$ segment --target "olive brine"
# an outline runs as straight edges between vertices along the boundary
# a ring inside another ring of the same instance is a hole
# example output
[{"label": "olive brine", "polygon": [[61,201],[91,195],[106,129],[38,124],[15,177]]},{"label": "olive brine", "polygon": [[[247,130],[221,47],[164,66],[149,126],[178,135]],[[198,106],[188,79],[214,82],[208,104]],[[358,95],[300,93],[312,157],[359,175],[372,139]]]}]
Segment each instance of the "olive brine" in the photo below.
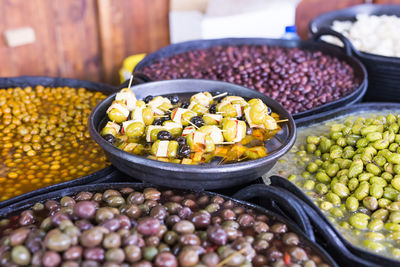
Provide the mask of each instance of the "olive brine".
[{"label": "olive brine", "polygon": [[271,111],[260,99],[252,99],[248,101],[241,97],[229,95],[225,93],[214,95],[208,92],[202,92],[192,95],[189,102],[181,101],[177,95],[165,97],[161,96],[148,96],[141,100],[137,100],[135,95],[129,88],[125,88],[116,94],[115,100],[107,110],[109,120],[101,132],[104,139],[125,151],[138,155],[146,156],[151,159],[168,162],[186,164],[216,163],[220,164],[237,162],[265,157],[267,153],[264,142],[270,139],[281,129],[278,124],[287,120],[279,120],[279,116]]},{"label": "olive brine", "polygon": [[171,190],[161,191],[154,188],[146,188],[142,191],[131,188],[123,188],[119,190],[110,189],[103,192],[80,192],[73,196],[65,196],[58,200],[48,200],[42,203],[36,203],[31,208],[0,222],[0,261],[2,266],[86,267],[93,266],[169,267],[212,266],[216,267],[229,266],[247,267],[252,266],[284,266],[327,267],[317,252],[306,246],[302,238],[286,225],[275,218],[257,210],[213,194],[184,192]]},{"label": "olive brine", "polygon": [[[389,114],[385,116],[358,117],[350,116],[331,124],[330,130],[325,124],[321,125],[322,134],[307,136],[306,141],[296,154],[302,158],[303,164],[307,161],[307,165],[301,175],[304,179],[300,182],[295,175],[290,175],[289,179],[301,186],[316,203],[340,229],[350,241],[382,255],[400,259],[400,136],[399,127],[400,120],[398,114]],[[313,125],[313,132],[319,132],[318,126]]]}]

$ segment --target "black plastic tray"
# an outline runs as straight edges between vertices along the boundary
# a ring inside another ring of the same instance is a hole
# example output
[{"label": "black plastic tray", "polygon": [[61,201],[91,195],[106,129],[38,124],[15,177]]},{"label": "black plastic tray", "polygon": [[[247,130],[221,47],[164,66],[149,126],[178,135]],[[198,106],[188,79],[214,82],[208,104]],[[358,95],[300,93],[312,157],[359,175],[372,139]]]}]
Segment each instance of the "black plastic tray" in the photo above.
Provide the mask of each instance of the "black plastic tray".
[{"label": "black plastic tray", "polygon": [[[75,88],[83,87],[89,90],[102,92],[107,95],[111,94],[118,90],[117,88],[106,84],[67,78],[50,77],[36,76],[22,76],[18,77],[0,78],[0,88],[10,88],[19,87],[23,88],[27,86],[35,87],[37,85],[41,85],[50,87],[67,86]],[[81,185],[97,181],[101,181],[105,178],[110,176],[115,170],[115,168],[109,165],[108,167],[88,175],[72,180],[53,185],[36,190],[10,199],[0,202],[0,208],[19,201],[28,197],[32,197],[36,195],[52,191],[77,185]]]},{"label": "black plastic tray", "polygon": [[240,45],[248,44],[249,45],[266,45],[292,48],[296,47],[307,50],[316,51],[320,51],[344,61],[350,65],[354,70],[356,76],[360,78],[361,83],[358,89],[348,95],[343,97],[340,99],[320,106],[310,110],[292,114],[295,119],[305,117],[325,111],[360,102],[367,88],[367,73],[365,68],[359,60],[355,58],[349,53],[350,49],[345,48],[344,50],[335,46],[323,42],[287,40],[279,39],[255,38],[226,38],[222,39],[198,40],[172,44],[146,56],[143,60],[139,62],[134,69],[134,73],[143,76],[140,72],[142,71],[144,67],[151,66],[154,62],[163,58],[167,58],[173,55],[193,50],[204,49],[215,46]]},{"label": "black plastic tray", "polygon": [[[337,259],[336,255],[347,255],[350,253],[354,258],[355,262],[363,266],[400,266],[400,262],[368,251],[352,244],[346,240],[321,211],[303,191],[295,185],[287,180],[278,176],[273,176],[271,179],[271,185],[276,187],[283,188],[289,191],[299,198],[303,203],[303,208],[309,216],[314,228],[322,238],[323,242],[326,242],[328,247],[331,247],[334,253],[330,253]],[[339,110],[326,112],[306,118],[296,120],[296,124],[298,128],[305,127],[309,127],[315,124],[346,115],[353,115],[357,112],[365,112],[389,110],[400,110],[400,103],[363,103],[352,106],[343,108]],[[340,264],[340,260],[336,261]]]},{"label": "black plastic tray", "polygon": [[[290,193],[284,190],[263,185],[256,185],[242,189],[234,198],[227,196],[211,192],[201,191],[201,192],[212,196],[219,195],[236,202],[249,208],[255,209],[264,214],[287,224],[289,228],[301,237],[305,245],[313,249],[313,251],[318,251],[319,256],[328,264],[334,267],[338,266],[328,253],[317,244],[316,245],[313,232],[308,218],[301,207],[298,203],[298,199]],[[10,216],[27,209],[37,202],[42,202],[49,199],[59,199],[64,196],[68,195],[72,195],[80,191],[103,191],[107,189],[116,189],[126,187],[130,187],[138,189],[142,189],[150,186],[149,184],[139,183],[101,183],[97,184],[71,187],[39,195],[23,200],[0,209],[0,219]],[[253,198],[261,197],[263,201],[260,206],[244,200]],[[151,186],[161,189],[164,187]],[[277,210],[272,207],[280,207]],[[283,209],[284,213],[279,212]],[[187,192],[188,190],[182,190]]]},{"label": "black plastic tray", "polygon": [[385,15],[395,15],[400,17],[400,5],[386,5],[364,4],[322,14],[310,22],[309,27],[310,34],[315,35],[333,35],[345,41],[347,46],[350,48],[352,54],[359,59],[367,68],[369,80],[369,86],[364,99],[367,101],[400,101],[400,58],[381,56],[357,50],[346,37],[335,31],[331,30],[331,26],[334,20],[349,21],[355,21],[356,14]]}]

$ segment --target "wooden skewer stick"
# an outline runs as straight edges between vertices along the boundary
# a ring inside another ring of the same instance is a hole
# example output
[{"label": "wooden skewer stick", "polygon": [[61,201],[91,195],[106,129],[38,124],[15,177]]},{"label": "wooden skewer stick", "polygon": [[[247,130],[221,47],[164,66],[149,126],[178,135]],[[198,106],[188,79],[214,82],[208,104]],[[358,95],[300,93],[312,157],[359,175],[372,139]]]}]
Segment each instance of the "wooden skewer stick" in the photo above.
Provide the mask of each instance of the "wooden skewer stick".
[{"label": "wooden skewer stick", "polygon": [[166,116],[162,115],[157,115],[159,116],[152,116],[155,118],[164,118],[169,116],[164,115]]},{"label": "wooden skewer stick", "polygon": [[225,92],[223,93],[222,93],[218,95],[211,97],[214,99],[225,96],[229,93]]},{"label": "wooden skewer stick", "polygon": [[217,267],[221,267],[228,262],[234,257],[239,254],[243,254],[246,250],[248,248],[244,248],[231,254],[223,260],[216,265],[214,266]]},{"label": "wooden skewer stick", "polygon": [[185,118],[183,118],[183,119],[197,129],[199,129],[199,127],[198,127],[190,121]]},{"label": "wooden skewer stick", "polygon": [[237,142],[218,142],[220,143],[215,143],[216,145],[225,144],[234,144]]},{"label": "wooden skewer stick", "polygon": [[133,81],[133,74],[131,74],[130,79],[128,86],[128,89],[130,89]]},{"label": "wooden skewer stick", "polygon": [[283,119],[281,120],[277,120],[276,123],[286,122],[289,120],[287,119]]}]

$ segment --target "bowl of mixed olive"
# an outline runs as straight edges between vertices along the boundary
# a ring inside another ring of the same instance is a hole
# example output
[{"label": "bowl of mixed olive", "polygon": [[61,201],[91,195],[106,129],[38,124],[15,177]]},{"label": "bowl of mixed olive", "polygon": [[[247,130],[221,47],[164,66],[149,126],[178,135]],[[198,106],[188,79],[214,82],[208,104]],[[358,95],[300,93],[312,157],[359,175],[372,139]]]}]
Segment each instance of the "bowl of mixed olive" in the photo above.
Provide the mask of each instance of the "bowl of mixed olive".
[{"label": "bowl of mixed olive", "polygon": [[290,114],[279,104],[265,95],[243,87],[223,82],[191,79],[153,82],[135,86],[130,89],[126,88],[108,97],[94,109],[89,120],[89,131],[93,138],[105,151],[107,157],[117,168],[129,175],[155,184],[203,189],[221,188],[249,182],[266,173],[275,163],[277,159],[290,149],[295,139],[295,124]]},{"label": "bowl of mixed olive", "polygon": [[123,183],[119,184],[102,184],[74,187],[42,195],[13,205],[14,210],[6,209],[0,210],[0,260],[3,266],[61,266],[65,267],[86,266],[125,266],[140,267],[155,266],[159,267],[194,266],[302,266],[335,267],[336,265],[329,255],[311,241],[291,222],[268,210],[244,201],[240,201],[214,193],[146,187],[142,184]]}]

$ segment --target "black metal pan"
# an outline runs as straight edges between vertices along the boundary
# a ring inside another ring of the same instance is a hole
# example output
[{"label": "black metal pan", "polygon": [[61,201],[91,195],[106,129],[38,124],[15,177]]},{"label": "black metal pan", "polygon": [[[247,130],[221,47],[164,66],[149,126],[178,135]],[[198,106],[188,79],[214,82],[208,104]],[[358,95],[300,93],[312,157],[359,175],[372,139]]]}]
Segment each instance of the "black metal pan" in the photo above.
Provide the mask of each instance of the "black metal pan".
[{"label": "black metal pan", "polygon": [[334,20],[345,21],[355,21],[356,14],[383,15],[394,15],[400,17],[400,5],[386,5],[364,4],[322,14],[311,21],[309,28],[310,34],[318,36],[323,35],[333,35],[340,38],[351,50],[351,54],[358,58],[365,66],[368,72],[368,77],[369,85],[364,99],[367,101],[400,101],[400,74],[400,58],[381,56],[357,50],[346,37],[335,31],[331,30],[331,26]]},{"label": "black metal pan", "polygon": [[[107,95],[117,91],[117,88],[106,84],[67,78],[50,77],[36,76],[23,76],[19,77],[14,77],[0,78],[0,88],[10,88],[32,86],[41,85],[50,87],[67,86],[75,88],[83,87],[89,90],[100,91]],[[110,166],[96,172],[79,178],[47,187],[22,195],[0,202],[0,208],[7,206],[29,196],[30,197],[43,193],[77,185],[87,184],[109,176],[115,171],[114,167]]]},{"label": "black metal pan", "polygon": [[[292,183],[285,179],[278,176],[273,176],[270,178],[272,186],[282,188],[291,192],[303,202],[303,206],[317,232],[316,235],[318,235],[331,247],[334,252],[332,255],[336,254],[341,255],[346,258],[348,254],[355,259],[361,259],[365,262],[356,261],[363,266],[399,266],[400,262],[390,258],[382,256],[378,254],[370,252],[360,247],[354,245],[344,238],[336,228],[306,194],[302,190]],[[312,127],[312,125],[330,120],[342,116],[351,116],[360,113],[361,117],[363,112],[374,112],[390,110],[396,111],[400,110],[400,103],[362,103],[352,106],[343,108],[339,110],[335,110],[326,112],[306,118],[296,120],[296,124],[298,128],[305,127]]]},{"label": "black metal pan", "polygon": [[277,102],[257,91],[248,89],[240,86],[224,82],[192,79],[178,80],[161,81],[142,84],[132,87],[138,99],[142,99],[148,95],[178,95],[180,99],[187,100],[195,93],[203,91],[216,92],[226,92],[249,99],[254,98],[259,98],[283,119],[288,119],[288,122],[281,124],[282,130],[273,138],[265,143],[269,154],[265,157],[259,159],[224,165],[187,165],[156,161],[126,152],[115,147],[103,139],[99,133],[106,123],[107,119],[106,111],[115,98],[115,94],[110,96],[99,104],[93,111],[89,119],[89,131],[92,137],[104,150],[108,159],[117,168],[123,172],[138,179],[154,184],[184,189],[213,189],[224,188],[247,183],[256,179],[268,171],[284,153],[288,151],[295,141],[296,132],[294,121],[289,113]]},{"label": "black metal pan", "polygon": [[353,57],[347,48],[344,50],[335,46],[320,42],[310,41],[303,41],[276,39],[258,38],[225,38],[222,39],[198,40],[172,44],[148,55],[135,66],[134,73],[140,73],[146,67],[151,66],[155,62],[161,59],[170,57],[177,54],[192,50],[205,49],[215,46],[240,45],[264,45],[304,49],[314,51],[319,51],[337,58],[346,62],[354,69],[356,75],[361,82],[360,86],[350,94],[339,99],[312,109],[294,114],[292,114],[295,119],[305,117],[325,111],[360,102],[367,88],[367,73],[365,68],[360,61]]},{"label": "black metal pan", "polygon": [[[298,200],[297,198],[283,190],[272,188],[261,189],[256,192],[253,188],[244,188],[238,195],[238,199],[222,195],[215,193],[202,191],[201,193],[211,196],[221,196],[226,199],[229,199],[248,208],[254,209],[263,214],[286,224],[290,230],[294,232],[300,236],[303,245],[311,248],[326,263],[330,266],[334,267],[338,266],[328,253],[322,249],[319,245],[314,242],[314,236],[308,219],[301,207],[295,204]],[[65,196],[71,196],[81,191],[100,192],[110,189],[117,189],[129,187],[139,190],[149,187],[149,184],[137,183],[107,183],[103,184],[97,184],[71,187],[40,195],[20,201],[0,209],[0,219],[6,218],[28,209],[38,202],[42,203],[50,199],[59,199]],[[248,199],[249,193],[253,198],[261,196],[264,201],[261,206],[243,200]],[[275,206],[289,208],[290,214],[286,213],[277,213],[268,208]],[[198,191],[182,190],[182,192],[192,192],[196,193]],[[160,190],[163,190],[163,187],[155,187]],[[294,222],[291,218],[294,218]],[[266,187],[262,185],[261,187]]]}]

